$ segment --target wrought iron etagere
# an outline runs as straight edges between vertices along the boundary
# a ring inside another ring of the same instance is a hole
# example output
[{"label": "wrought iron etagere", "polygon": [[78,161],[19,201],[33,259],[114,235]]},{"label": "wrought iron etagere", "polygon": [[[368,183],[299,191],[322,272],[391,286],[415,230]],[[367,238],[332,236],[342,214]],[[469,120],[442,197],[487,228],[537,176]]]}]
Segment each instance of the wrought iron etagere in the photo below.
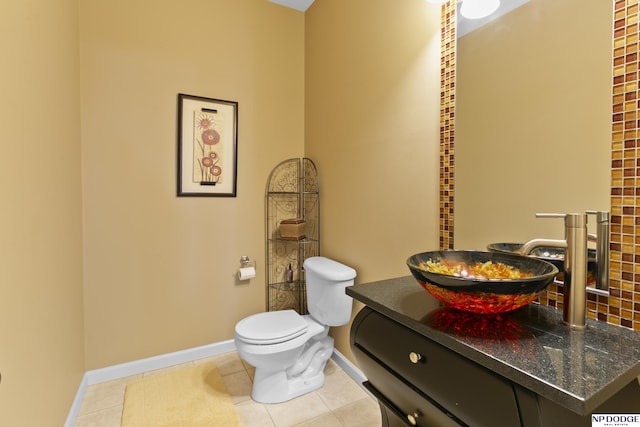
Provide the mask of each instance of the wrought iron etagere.
[{"label": "wrought iron etagere", "polygon": [[[319,231],[319,183],[317,169],[312,160],[307,158],[292,158],[279,163],[272,171],[269,176],[266,191],[266,266],[267,270],[266,297],[267,311],[293,309],[302,314],[307,314],[306,293],[306,283],[303,263],[306,258],[319,255],[320,236]],[[294,239],[285,239],[280,236],[279,227],[281,221],[294,218],[305,220],[304,238]],[[287,269],[290,264],[293,271],[293,280],[287,280]]]}]

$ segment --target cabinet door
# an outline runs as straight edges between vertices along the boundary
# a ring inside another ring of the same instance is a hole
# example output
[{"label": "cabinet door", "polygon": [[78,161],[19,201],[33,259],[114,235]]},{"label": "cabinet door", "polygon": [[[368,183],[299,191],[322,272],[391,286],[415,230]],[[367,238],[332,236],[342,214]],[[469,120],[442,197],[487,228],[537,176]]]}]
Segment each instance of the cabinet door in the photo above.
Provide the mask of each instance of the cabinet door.
[{"label": "cabinet door", "polygon": [[[511,383],[502,377],[409,329],[369,308],[365,307],[354,320],[352,332],[352,346],[361,354],[365,354],[434,402],[448,413],[468,425],[493,427],[498,426],[521,426],[518,407]],[[376,376],[380,372],[368,372],[362,369],[376,388]],[[393,402],[395,397],[384,393]]]}]

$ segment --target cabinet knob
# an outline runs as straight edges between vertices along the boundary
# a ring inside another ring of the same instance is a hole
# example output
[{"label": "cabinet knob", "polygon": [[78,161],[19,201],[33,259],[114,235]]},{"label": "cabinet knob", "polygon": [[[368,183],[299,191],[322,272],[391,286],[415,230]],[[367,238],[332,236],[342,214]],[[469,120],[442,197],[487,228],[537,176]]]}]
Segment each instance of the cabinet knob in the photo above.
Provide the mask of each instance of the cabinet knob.
[{"label": "cabinet knob", "polygon": [[413,352],[413,351],[409,353],[409,359],[412,363],[416,364],[420,362],[424,361],[424,356],[419,353]]},{"label": "cabinet knob", "polygon": [[411,425],[417,425],[418,420],[422,415],[420,411],[416,410],[413,414],[409,414],[407,415],[407,419]]}]

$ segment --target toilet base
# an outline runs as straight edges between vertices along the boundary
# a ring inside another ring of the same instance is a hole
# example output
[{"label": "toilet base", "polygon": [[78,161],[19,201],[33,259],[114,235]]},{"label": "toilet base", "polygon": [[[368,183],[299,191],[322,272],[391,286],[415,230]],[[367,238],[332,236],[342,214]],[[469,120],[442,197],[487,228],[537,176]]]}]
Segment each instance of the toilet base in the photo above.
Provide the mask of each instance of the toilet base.
[{"label": "toilet base", "polygon": [[324,384],[324,373],[320,373],[311,378],[296,378],[287,380],[284,371],[270,376],[263,381],[258,383],[254,383],[251,396],[254,401],[261,403],[279,403],[284,402],[321,388]]},{"label": "toilet base", "polygon": [[[280,403],[316,390],[322,387],[325,379],[324,368],[333,351],[333,341],[331,337],[326,336],[318,340],[312,340],[306,345],[300,357],[293,366],[285,371],[268,372],[256,366],[251,397],[254,401],[262,403]],[[301,361],[304,365],[304,369],[301,369]]]}]

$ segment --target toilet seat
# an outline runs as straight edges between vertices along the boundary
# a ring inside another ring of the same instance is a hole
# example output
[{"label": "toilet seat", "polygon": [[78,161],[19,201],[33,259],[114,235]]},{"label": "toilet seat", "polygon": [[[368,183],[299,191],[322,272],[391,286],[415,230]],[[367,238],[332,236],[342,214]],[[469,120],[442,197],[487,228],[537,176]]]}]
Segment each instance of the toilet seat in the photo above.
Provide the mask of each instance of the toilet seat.
[{"label": "toilet seat", "polygon": [[237,336],[246,343],[251,344],[265,345],[282,343],[291,340],[300,336],[307,332],[309,325],[308,321],[303,317],[293,310],[280,310],[282,311],[266,312],[252,315],[242,320],[236,324],[235,331]]}]

